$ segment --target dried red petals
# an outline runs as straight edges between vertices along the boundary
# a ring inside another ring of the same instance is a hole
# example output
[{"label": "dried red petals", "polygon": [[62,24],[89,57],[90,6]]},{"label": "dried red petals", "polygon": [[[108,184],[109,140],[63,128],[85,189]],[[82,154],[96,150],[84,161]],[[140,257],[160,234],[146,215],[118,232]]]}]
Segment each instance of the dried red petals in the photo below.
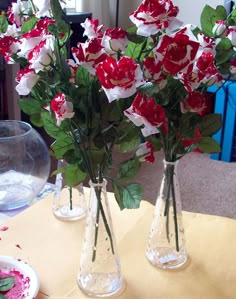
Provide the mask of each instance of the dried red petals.
[{"label": "dried red petals", "polygon": [[5,292],[4,295],[9,299],[21,299],[25,298],[25,291],[29,288],[30,284],[30,279],[29,277],[25,277],[22,273],[15,269],[11,269],[10,271],[4,272],[0,270],[0,277],[4,278],[5,277],[10,276],[14,276],[15,280],[15,284],[14,285],[10,290]]},{"label": "dried red petals", "polygon": [[5,226],[4,226],[0,228],[0,231],[5,231],[9,229],[9,227]]}]

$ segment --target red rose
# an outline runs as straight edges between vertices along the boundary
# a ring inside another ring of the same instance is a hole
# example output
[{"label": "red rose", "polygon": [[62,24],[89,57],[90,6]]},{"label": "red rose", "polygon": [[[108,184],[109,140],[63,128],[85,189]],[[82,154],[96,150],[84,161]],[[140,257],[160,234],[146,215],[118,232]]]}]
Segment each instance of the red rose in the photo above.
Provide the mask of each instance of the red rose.
[{"label": "red rose", "polygon": [[154,35],[163,29],[168,27],[172,21],[173,24],[179,11],[178,6],[174,6],[171,0],[144,0],[141,4],[136,11],[132,12],[129,16],[131,21],[137,26],[137,34],[144,36],[149,36]]},{"label": "red rose", "polygon": [[207,100],[204,94],[201,93],[197,91],[192,91],[194,92],[190,92],[186,98],[180,102],[181,107],[181,111],[182,113],[191,112],[195,112],[201,115],[204,115],[208,108],[207,105]]},{"label": "red rose", "polygon": [[77,48],[73,47],[72,49],[72,53],[75,60],[77,64],[81,64],[84,67],[93,75],[95,75],[95,69],[98,64],[104,60],[107,56],[103,47],[101,44],[101,39],[96,38],[92,38],[94,39],[88,40],[84,43],[79,43]]},{"label": "red rose", "polygon": [[120,28],[116,28],[112,29],[110,28],[105,31],[105,32],[102,39],[102,44],[108,53],[112,53],[120,51],[120,50],[124,52],[127,46],[129,41],[128,40],[127,35],[124,29]]},{"label": "red rose", "polygon": [[189,66],[192,65],[198,51],[199,47],[199,43],[193,35],[190,29],[184,28],[171,36],[165,35],[161,37],[160,41],[155,51],[155,58],[157,62],[161,61],[165,70],[173,76],[179,72],[184,72],[189,71]]},{"label": "red rose", "polygon": [[110,103],[111,101],[116,99],[129,97],[135,93],[138,86],[144,83],[143,76],[140,66],[135,62],[132,58],[124,56],[117,62],[114,58],[108,56],[104,61],[97,66],[96,70],[96,74],[98,78],[101,83]]},{"label": "red rose", "polygon": [[[202,136],[200,133],[200,131],[198,127],[196,127],[195,131],[195,135],[193,139],[183,139],[182,142],[184,146],[184,147],[188,147],[192,145],[193,143],[194,145],[198,144],[199,141]],[[197,148],[193,151],[197,152],[201,152],[202,151],[198,148]]]},{"label": "red rose", "polygon": [[20,48],[20,42],[15,38],[11,36],[5,36],[0,39],[0,55],[2,55],[5,59],[7,63],[9,63],[11,59],[11,54],[16,53]]},{"label": "red rose", "polygon": [[124,111],[125,115],[137,126],[143,126],[143,128],[141,129],[143,136],[147,136],[158,133],[158,131],[157,127],[165,128],[165,126],[163,127],[164,126],[166,122],[165,117],[166,117],[164,108],[160,105],[155,103],[155,102],[154,98],[150,98],[148,99],[146,95],[141,95],[143,94],[138,93],[135,98],[132,104],[129,108]]}]

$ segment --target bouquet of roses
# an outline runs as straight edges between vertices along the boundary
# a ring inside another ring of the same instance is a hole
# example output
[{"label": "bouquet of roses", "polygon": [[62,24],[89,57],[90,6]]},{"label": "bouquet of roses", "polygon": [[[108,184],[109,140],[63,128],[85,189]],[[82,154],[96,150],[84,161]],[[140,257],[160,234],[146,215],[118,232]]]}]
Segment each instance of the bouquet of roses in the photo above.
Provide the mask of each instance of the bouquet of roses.
[{"label": "bouquet of roses", "polygon": [[[221,127],[221,116],[216,114],[206,114],[207,100],[206,94],[208,86],[214,84],[223,85],[226,79],[235,74],[236,65],[235,55],[236,37],[236,9],[228,16],[223,5],[214,9],[206,4],[201,16],[201,28],[188,24],[183,24],[177,17],[179,9],[169,0],[143,0],[137,10],[128,14],[134,26],[127,29],[119,28],[106,28],[99,24],[99,20],[87,20],[82,24],[87,40],[71,49],[73,57],[68,57],[68,43],[71,33],[69,24],[58,0],[43,1],[40,9],[31,1],[16,1],[9,10],[7,19],[1,21],[0,54],[4,56],[7,63],[20,63],[21,67],[16,79],[16,91],[22,96],[19,101],[20,108],[30,116],[30,120],[34,125],[44,127],[45,131],[55,140],[51,146],[51,154],[58,159],[64,158],[69,164],[65,170],[69,186],[81,182],[88,176],[94,182],[107,178],[112,181],[116,200],[121,208],[137,208],[142,197],[142,189],[137,183],[126,184],[140,169],[140,160],[154,161],[153,151],[163,149],[165,161],[175,161],[197,148],[204,152],[218,152],[221,148],[211,136]],[[108,173],[116,166],[111,155],[116,144],[121,152],[133,151],[135,155],[120,164],[116,179]]]}]

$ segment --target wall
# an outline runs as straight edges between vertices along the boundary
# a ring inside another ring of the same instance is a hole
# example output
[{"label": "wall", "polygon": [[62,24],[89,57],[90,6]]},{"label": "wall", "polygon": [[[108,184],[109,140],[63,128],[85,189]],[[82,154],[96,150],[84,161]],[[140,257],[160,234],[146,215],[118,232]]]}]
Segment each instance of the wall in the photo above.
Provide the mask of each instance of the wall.
[{"label": "wall", "polygon": [[[203,8],[206,4],[208,4],[214,8],[218,5],[224,5],[229,6],[229,5],[231,1],[229,0],[207,0],[209,1],[203,0],[172,0],[174,4],[178,6],[180,10],[178,17],[178,18],[186,24],[187,23],[191,23],[199,26],[200,24],[200,15]],[[129,12],[133,11],[140,5],[141,1],[142,0],[131,0],[127,1],[123,0],[120,0],[120,25],[126,28],[128,24],[130,24],[127,16]]]},{"label": "wall", "polygon": [[173,3],[178,6],[179,6],[180,11],[178,17],[179,19],[185,23],[189,23],[200,26],[200,15],[202,10],[206,4],[207,4],[215,8],[218,5],[227,5],[231,2],[227,0],[207,0],[209,1],[203,0],[173,0]]}]

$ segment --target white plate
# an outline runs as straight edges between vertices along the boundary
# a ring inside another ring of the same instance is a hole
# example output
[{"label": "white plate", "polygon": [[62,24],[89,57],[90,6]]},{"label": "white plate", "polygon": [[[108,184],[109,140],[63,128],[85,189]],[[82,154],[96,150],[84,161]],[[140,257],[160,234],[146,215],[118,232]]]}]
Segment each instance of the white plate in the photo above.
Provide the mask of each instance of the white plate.
[{"label": "white plate", "polygon": [[30,265],[19,259],[14,258],[9,256],[0,256],[0,268],[1,272],[7,272],[11,270],[15,270],[20,272],[24,277],[23,279],[29,280],[29,283],[27,283],[27,286],[23,293],[25,295],[21,298],[27,299],[31,299],[35,298],[38,293],[40,284],[39,281],[39,277],[38,275],[35,271]]}]

